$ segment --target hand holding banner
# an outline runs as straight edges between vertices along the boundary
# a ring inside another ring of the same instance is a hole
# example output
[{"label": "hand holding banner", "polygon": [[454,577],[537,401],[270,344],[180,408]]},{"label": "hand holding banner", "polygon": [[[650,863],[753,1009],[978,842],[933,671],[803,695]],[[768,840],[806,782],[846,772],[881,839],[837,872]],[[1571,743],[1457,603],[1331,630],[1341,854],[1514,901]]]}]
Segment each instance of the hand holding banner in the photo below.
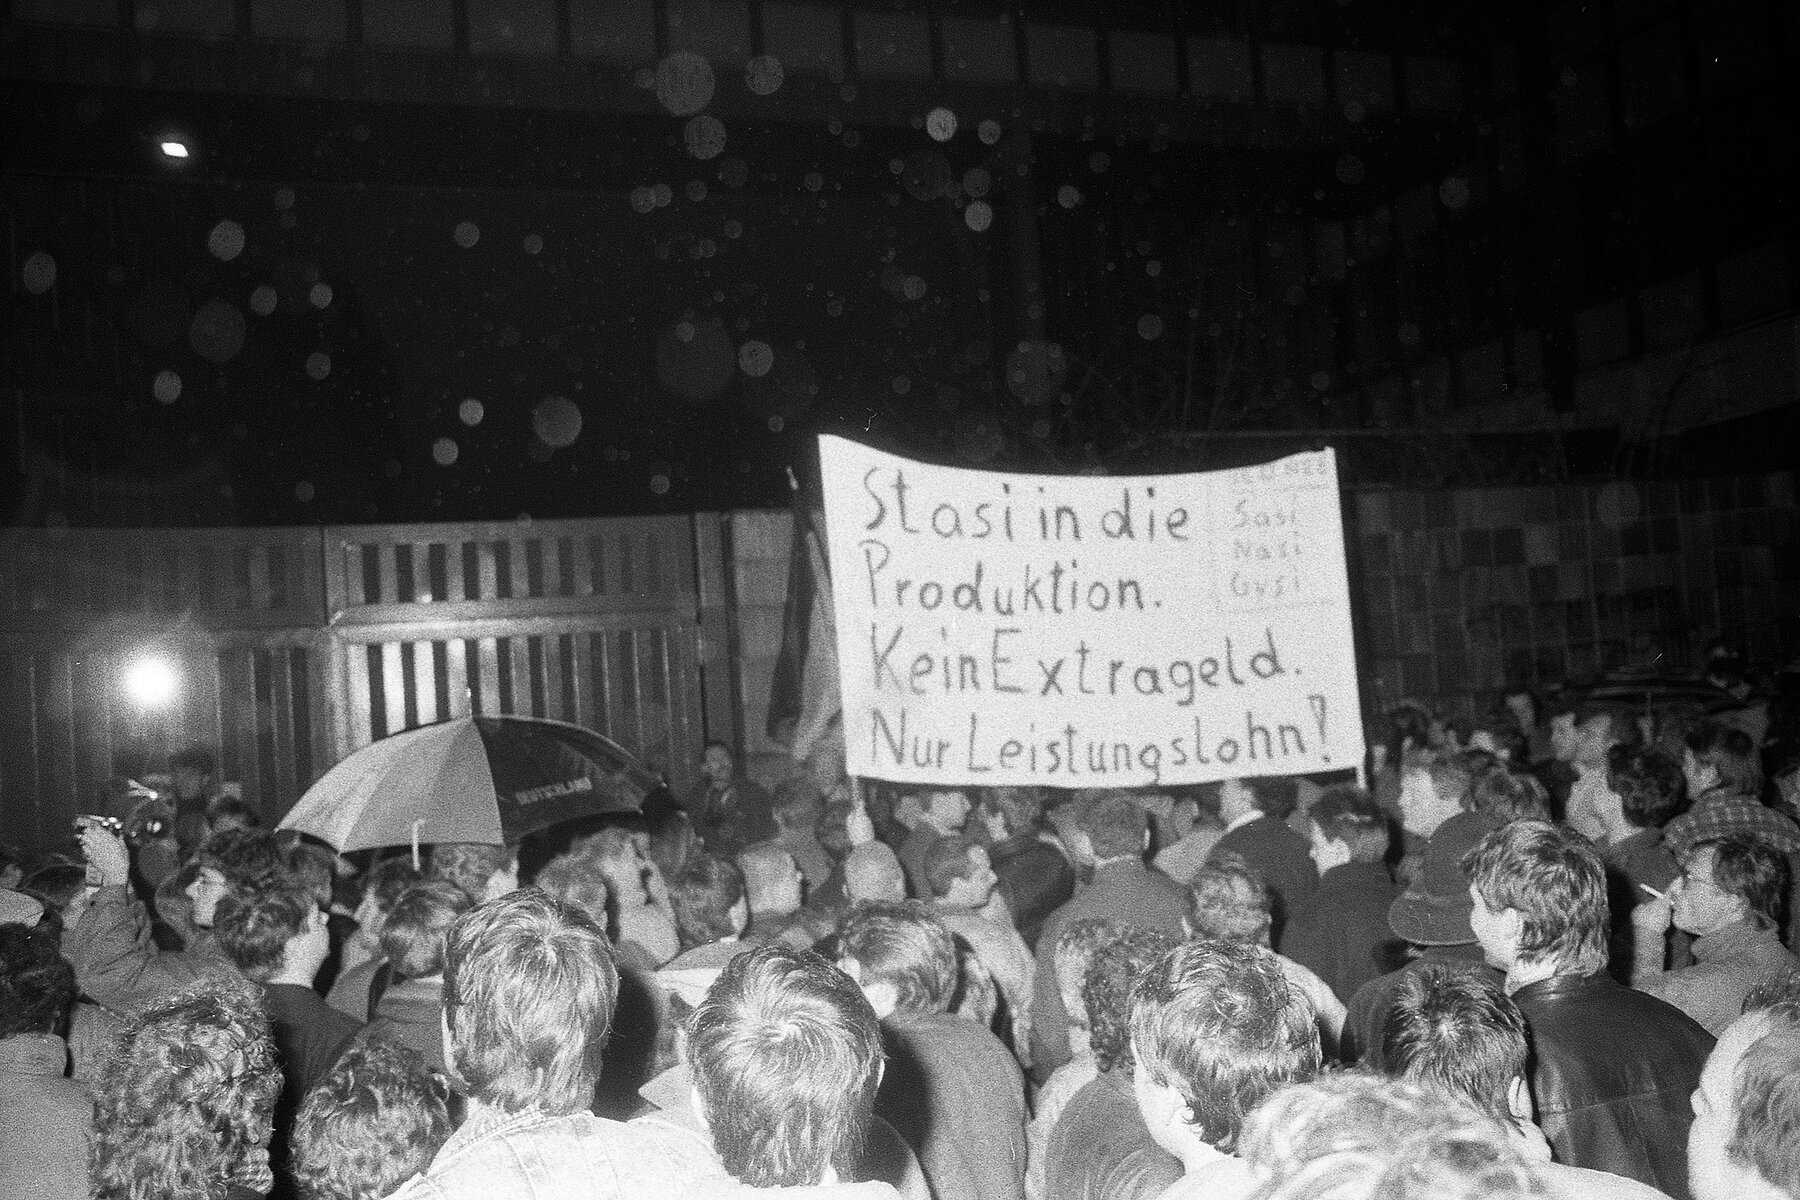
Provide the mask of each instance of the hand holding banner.
[{"label": "hand holding banner", "polygon": [[1356,767],[1363,749],[1334,456],[1329,449],[1240,470],[1147,477],[1056,477],[977,471],[915,463],[832,436],[820,441],[849,770],[855,774],[906,782],[971,785],[1139,786]]}]

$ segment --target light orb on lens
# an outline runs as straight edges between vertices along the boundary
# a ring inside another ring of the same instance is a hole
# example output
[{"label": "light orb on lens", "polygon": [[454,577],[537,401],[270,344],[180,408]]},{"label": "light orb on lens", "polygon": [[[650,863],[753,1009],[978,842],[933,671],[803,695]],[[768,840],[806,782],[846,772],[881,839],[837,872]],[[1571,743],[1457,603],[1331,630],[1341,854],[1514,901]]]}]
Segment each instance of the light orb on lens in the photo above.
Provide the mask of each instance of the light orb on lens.
[{"label": "light orb on lens", "polygon": [[57,276],[57,265],[53,256],[44,251],[38,251],[29,256],[22,265],[20,275],[22,285],[29,294],[41,295],[48,291],[55,284]]},{"label": "light orb on lens", "polygon": [[256,287],[252,292],[249,303],[252,312],[261,317],[267,317],[275,312],[278,301],[278,293],[274,287],[264,284]]},{"label": "light orb on lens", "polygon": [[957,117],[949,108],[939,107],[932,110],[926,118],[926,129],[932,139],[939,142],[947,142],[955,135],[958,125]]},{"label": "light orb on lens", "polygon": [[1141,338],[1147,341],[1159,338],[1163,331],[1163,321],[1160,315],[1152,313],[1142,315],[1137,324],[1138,333]]},{"label": "light orb on lens", "polygon": [[454,240],[458,246],[464,249],[471,249],[478,243],[480,236],[480,229],[473,221],[462,221],[455,226],[453,232]]},{"label": "light orb on lens", "polygon": [[1076,186],[1066,184],[1059,188],[1057,196],[1059,205],[1065,209],[1073,209],[1082,202],[1082,194]]},{"label": "light orb on lens", "polygon": [[554,448],[564,448],[573,444],[580,435],[583,422],[581,410],[574,402],[563,396],[553,395],[539,402],[534,408],[532,418],[534,434],[545,444]]},{"label": "light orb on lens", "polygon": [[671,489],[670,477],[666,474],[658,473],[652,476],[650,483],[650,488],[653,493],[659,496],[664,495]]},{"label": "light orb on lens", "polygon": [[745,66],[745,80],[747,88],[754,94],[761,96],[767,96],[779,89],[784,81],[784,69],[781,63],[775,56],[765,54],[751,59]]},{"label": "light orb on lens", "polygon": [[323,381],[330,373],[332,365],[330,355],[321,351],[317,351],[308,356],[305,366],[307,374],[316,381]]},{"label": "light orb on lens", "polygon": [[689,120],[684,128],[684,143],[689,153],[695,158],[701,160],[709,160],[722,153],[727,141],[727,129],[721,121],[709,114],[700,114]]},{"label": "light orb on lens", "polygon": [[964,214],[965,223],[973,232],[984,232],[991,226],[993,218],[993,210],[987,202],[979,200],[969,202]]},{"label": "light orb on lens", "polygon": [[174,404],[180,397],[183,385],[181,378],[175,371],[165,369],[157,373],[153,380],[152,391],[156,400],[165,405]]},{"label": "light orb on lens", "polygon": [[246,240],[244,228],[237,222],[229,219],[219,221],[211,230],[208,236],[208,246],[211,253],[220,260],[229,262],[238,257],[245,248]]},{"label": "light orb on lens", "polygon": [[1000,140],[1002,129],[999,123],[992,119],[987,119],[980,122],[977,131],[979,140],[985,145],[994,145]]},{"label": "light orb on lens", "polygon": [[275,193],[273,199],[274,208],[279,211],[286,211],[292,208],[296,201],[296,191],[289,187],[281,187]]},{"label": "light orb on lens", "polygon": [[309,301],[314,308],[323,310],[331,304],[334,294],[329,284],[321,282],[313,285],[309,292]]},{"label": "light orb on lens", "polygon": [[309,481],[302,480],[297,483],[294,490],[296,500],[303,503],[309,503],[314,499],[316,494],[314,485]]},{"label": "light orb on lens", "polygon": [[236,357],[243,347],[246,335],[246,324],[242,313],[236,306],[220,300],[210,300],[200,306],[189,324],[189,342],[193,350],[205,360],[221,366]]},{"label": "light orb on lens", "polygon": [[739,368],[747,375],[753,377],[761,377],[767,374],[774,364],[774,356],[772,348],[768,343],[760,340],[751,340],[746,342],[739,348],[738,357]]},{"label": "light orb on lens", "polygon": [[655,195],[653,189],[647,186],[638,186],[633,188],[630,194],[630,204],[635,211],[641,214],[647,214],[653,211],[656,207]]},{"label": "light orb on lens", "polygon": [[466,398],[460,402],[458,409],[459,420],[465,425],[472,427],[480,424],[485,417],[485,407],[480,399],[472,398]]},{"label": "light orb on lens", "polygon": [[969,197],[978,199],[986,196],[992,185],[992,174],[983,167],[970,167],[962,176],[962,188]]},{"label": "light orb on lens", "polygon": [[658,64],[655,77],[655,91],[659,101],[667,111],[676,116],[688,116],[698,113],[711,102],[716,85],[713,71],[707,59],[696,53],[684,50],[671,53]]},{"label": "light orb on lens", "polygon": [[539,255],[544,248],[544,240],[538,233],[526,234],[522,241],[522,249],[529,255]]},{"label": "light orb on lens", "polygon": [[1019,343],[1007,356],[1004,366],[1005,382],[1008,390],[1024,404],[1045,403],[1057,393],[1067,372],[1066,356],[1060,344],[1039,340],[1027,340]]},{"label": "light orb on lens", "polygon": [[434,460],[439,466],[448,467],[455,464],[459,456],[459,448],[456,442],[448,437],[440,437],[434,441],[432,448],[432,455]]},{"label": "light orb on lens", "polygon": [[1439,197],[1444,206],[1453,210],[1463,209],[1469,202],[1471,195],[1469,184],[1465,178],[1458,176],[1450,176],[1442,183],[1439,190]]}]

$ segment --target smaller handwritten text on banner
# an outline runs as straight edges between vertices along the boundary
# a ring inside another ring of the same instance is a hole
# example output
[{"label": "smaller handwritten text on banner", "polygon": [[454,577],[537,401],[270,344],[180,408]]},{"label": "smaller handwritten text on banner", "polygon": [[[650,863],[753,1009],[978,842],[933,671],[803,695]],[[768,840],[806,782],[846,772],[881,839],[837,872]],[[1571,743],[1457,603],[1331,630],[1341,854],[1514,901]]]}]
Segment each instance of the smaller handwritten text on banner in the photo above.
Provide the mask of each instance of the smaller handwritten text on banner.
[{"label": "smaller handwritten text on banner", "polygon": [[849,770],[900,782],[1006,786],[1109,787],[1198,782],[1245,775],[1292,774],[1356,766],[1363,751],[1335,461],[1331,450],[1300,454],[1248,469],[1153,477],[1055,477],[966,470],[912,462],[831,436],[821,446]]}]

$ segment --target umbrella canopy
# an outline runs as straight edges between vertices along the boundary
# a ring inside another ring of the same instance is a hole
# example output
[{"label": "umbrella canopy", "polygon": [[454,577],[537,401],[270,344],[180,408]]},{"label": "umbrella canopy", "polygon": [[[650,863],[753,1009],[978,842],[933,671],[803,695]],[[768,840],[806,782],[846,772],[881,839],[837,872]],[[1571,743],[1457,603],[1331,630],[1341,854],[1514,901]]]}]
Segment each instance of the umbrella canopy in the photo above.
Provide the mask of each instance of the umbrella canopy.
[{"label": "umbrella canopy", "polygon": [[1586,702],[1651,707],[1682,707],[1707,711],[1731,707],[1739,703],[1732,695],[1702,678],[1685,676],[1618,671],[1585,688],[1578,689],[1578,693]]},{"label": "umbrella canopy", "polygon": [[599,733],[562,722],[514,716],[460,718],[399,733],[359,749],[335,765],[303,795],[280,826],[317,837],[342,852],[417,842],[513,844],[526,834],[575,817],[640,810],[646,798],[663,785],[661,779],[631,753]]}]

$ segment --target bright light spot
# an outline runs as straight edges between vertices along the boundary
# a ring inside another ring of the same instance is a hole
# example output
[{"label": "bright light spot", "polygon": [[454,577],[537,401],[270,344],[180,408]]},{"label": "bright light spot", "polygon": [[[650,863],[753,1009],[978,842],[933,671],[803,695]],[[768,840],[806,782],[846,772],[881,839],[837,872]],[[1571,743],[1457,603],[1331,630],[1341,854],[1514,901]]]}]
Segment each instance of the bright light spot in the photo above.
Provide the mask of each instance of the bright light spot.
[{"label": "bright light spot", "polygon": [[1063,185],[1058,192],[1058,204],[1065,209],[1072,209],[1082,202],[1082,196],[1079,190],[1072,185]]},{"label": "bright light spot", "polygon": [[171,140],[165,140],[160,143],[161,152],[167,157],[174,159],[187,159],[190,155],[187,145],[183,142]]},{"label": "bright light spot", "polygon": [[978,127],[978,137],[984,144],[991,145],[996,144],[1000,139],[1002,132],[1000,124],[996,120],[988,119],[981,122]]},{"label": "bright light spot", "polygon": [[741,371],[752,377],[761,377],[767,374],[773,366],[774,358],[772,348],[765,341],[751,340],[745,342],[738,350],[738,361]]},{"label": "bright light spot", "polygon": [[755,95],[766,96],[779,89],[784,80],[784,68],[778,59],[771,55],[763,55],[750,60],[745,69],[746,86]]},{"label": "bright light spot", "polygon": [[534,432],[540,441],[553,448],[564,448],[573,444],[579,436],[583,425],[583,418],[580,408],[565,396],[549,396],[534,407],[532,419]]},{"label": "bright light spot", "polygon": [[154,397],[163,404],[173,404],[179,399],[182,389],[182,381],[179,375],[171,370],[162,370],[154,377],[152,390]]},{"label": "bright light spot", "polygon": [[453,239],[458,246],[465,249],[473,248],[479,240],[480,236],[479,228],[474,222],[464,221],[457,224],[453,230]]},{"label": "bright light spot", "polygon": [[123,685],[127,696],[138,705],[145,707],[161,706],[172,700],[178,690],[179,678],[172,664],[160,658],[142,657],[129,664],[124,672]]},{"label": "bright light spot", "polygon": [[460,403],[458,411],[459,418],[463,424],[473,427],[480,424],[484,418],[485,410],[483,403],[479,399],[467,398]]},{"label": "bright light spot", "polygon": [[435,462],[439,465],[445,467],[451,466],[457,461],[459,454],[459,448],[455,441],[447,437],[442,437],[433,442],[432,453]]},{"label": "bright light spot", "polygon": [[246,242],[245,231],[239,223],[231,220],[221,220],[209,231],[208,242],[209,251],[216,257],[223,261],[232,261],[243,252]]},{"label": "bright light spot", "polygon": [[325,352],[313,352],[306,361],[306,371],[309,376],[316,381],[323,381],[331,372],[331,357]]},{"label": "bright light spot", "polygon": [[333,290],[328,284],[321,282],[313,285],[309,292],[309,300],[313,307],[323,309],[330,305],[334,295]]},{"label": "bright light spot", "polygon": [[927,132],[932,139],[939,142],[946,142],[955,135],[958,125],[957,117],[952,110],[942,107],[931,110],[926,119]]},{"label": "bright light spot", "polygon": [[989,228],[992,222],[993,214],[991,207],[986,201],[976,200],[969,203],[964,213],[966,225],[974,232],[983,232]]}]

